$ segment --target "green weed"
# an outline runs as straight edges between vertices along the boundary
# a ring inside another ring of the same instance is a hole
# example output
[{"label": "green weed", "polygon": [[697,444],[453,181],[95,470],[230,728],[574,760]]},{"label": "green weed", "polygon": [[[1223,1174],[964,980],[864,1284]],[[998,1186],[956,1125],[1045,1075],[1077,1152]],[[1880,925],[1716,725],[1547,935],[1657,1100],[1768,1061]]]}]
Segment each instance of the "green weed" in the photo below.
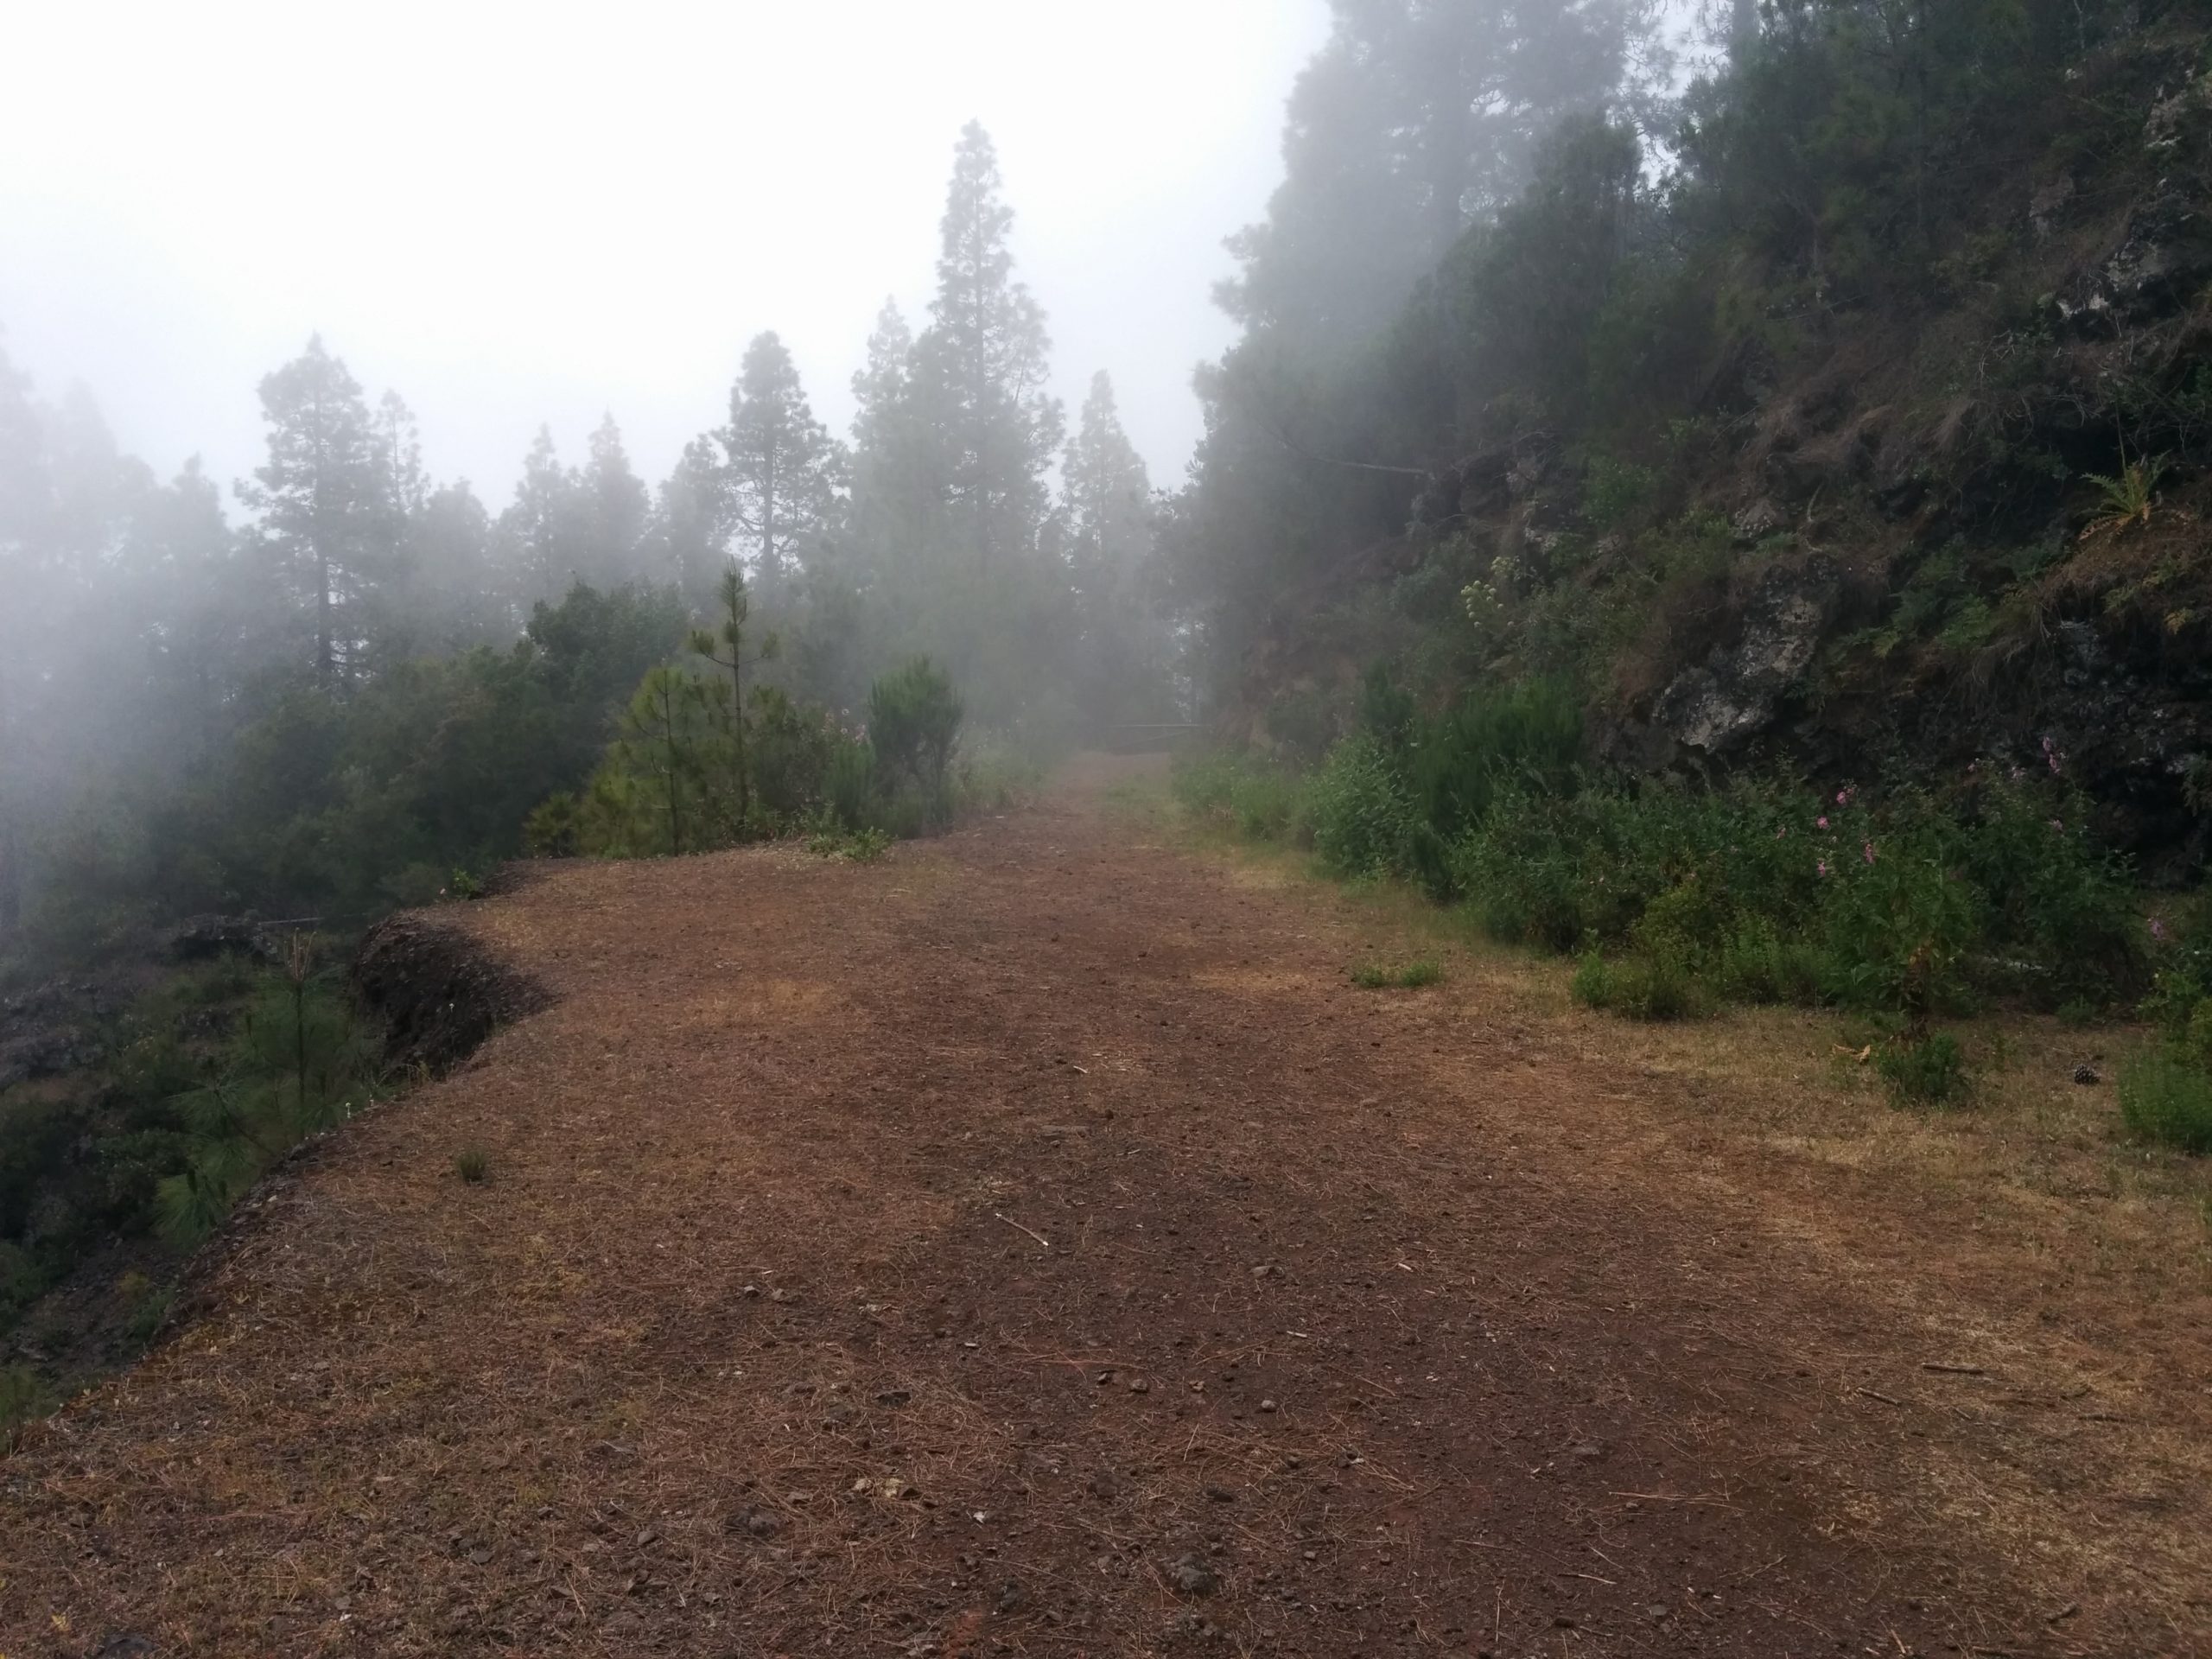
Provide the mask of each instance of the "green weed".
[{"label": "green weed", "polygon": [[2118,1090],[2123,1121],[2133,1134],[2144,1140],[2193,1154],[2212,1154],[2212,1074],[2173,1052],[2153,1051],[2122,1069]]},{"label": "green weed", "polygon": [[1351,969],[1351,977],[1355,987],[1367,990],[1423,988],[1438,983],[1446,976],[1440,964],[1432,959],[1422,959],[1400,968],[1376,963],[1362,964]]},{"label": "green weed", "polygon": [[472,1146],[462,1149],[455,1154],[454,1160],[454,1173],[464,1185],[479,1185],[487,1183],[490,1177],[491,1161],[488,1153],[481,1147]]},{"label": "green weed", "polygon": [[1967,1092],[1970,1080],[1965,1054],[1956,1039],[1948,1033],[1930,1033],[1916,1038],[1909,1035],[1879,1046],[1875,1063],[1895,1104],[1901,1106],[1947,1106],[1960,1103]]},{"label": "green weed", "polygon": [[872,827],[851,832],[833,829],[820,830],[808,838],[806,844],[809,852],[825,859],[860,863],[873,862],[883,858],[892,844],[892,837],[887,830]]},{"label": "green weed", "polygon": [[0,1367],[0,1447],[11,1452],[19,1445],[25,1427],[52,1411],[54,1402],[43,1382],[29,1366],[19,1363]]}]

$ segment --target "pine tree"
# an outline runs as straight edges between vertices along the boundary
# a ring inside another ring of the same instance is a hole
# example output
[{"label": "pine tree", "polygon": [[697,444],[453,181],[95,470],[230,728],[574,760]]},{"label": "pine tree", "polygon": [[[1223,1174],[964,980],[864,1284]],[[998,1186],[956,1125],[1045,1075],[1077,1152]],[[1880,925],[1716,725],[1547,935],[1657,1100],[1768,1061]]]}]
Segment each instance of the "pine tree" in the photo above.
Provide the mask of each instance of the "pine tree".
[{"label": "pine tree", "polygon": [[739,379],[731,391],[731,422],[721,435],[727,456],[728,510],[742,543],[741,557],[760,582],[774,589],[786,584],[830,526],[844,465],[841,448],[813,415],[794,363],[778,335],[772,332],[757,336],[747,350]]},{"label": "pine tree", "polygon": [[1046,393],[1049,345],[1042,309],[1014,274],[1007,238],[1014,216],[1001,197],[1001,182],[995,148],[982,127],[971,122],[961,137],[944,219],[932,325],[916,348],[924,413],[939,441],[946,498],[960,512],[961,529],[987,569],[1030,550],[1048,506],[1044,480],[1065,429],[1060,405]]},{"label": "pine tree", "polygon": [[726,568],[719,591],[719,631],[696,630],[690,638],[691,652],[730,674],[728,731],[734,810],[734,831],[741,836],[747,833],[752,817],[750,769],[747,744],[746,672],[748,667],[777,656],[779,642],[774,633],[766,635],[750,658],[745,645],[752,604],[741,568],[733,560]]},{"label": "pine tree", "polygon": [[1103,371],[1096,376],[1063,467],[1065,493],[1061,516],[1066,525],[1070,575],[1075,591],[1080,635],[1071,672],[1079,687],[1078,705],[1096,731],[1114,725],[1165,719],[1172,712],[1171,639],[1152,589],[1157,517],[1145,465],[1121,427],[1110,379]]},{"label": "pine tree", "polygon": [[577,482],[574,509],[580,517],[580,565],[587,579],[610,588],[632,579],[638,572],[638,552],[649,514],[649,493],[631,467],[619,427],[610,411],[589,439],[589,458]]},{"label": "pine tree", "polygon": [[895,302],[887,299],[867,344],[865,366],[855,374],[851,385],[856,404],[854,434],[855,456],[877,457],[896,449],[907,419],[912,397],[913,340],[912,332]]},{"label": "pine tree", "polygon": [[849,464],[851,492],[846,519],[849,550],[842,575],[855,588],[943,540],[938,524],[944,505],[940,469],[932,454],[931,434],[923,417],[916,383],[915,340],[896,303],[887,300],[868,343],[865,365],[850,383],[856,404]]},{"label": "pine tree", "polygon": [[1490,219],[1529,179],[1542,142],[1566,117],[1641,108],[1668,74],[1658,27],[1664,10],[1651,0],[1566,0],[1535,7],[1504,0],[1335,0],[1332,37],[1294,89],[1285,144],[1287,179],[1270,202],[1268,219],[1231,240],[1244,270],[1220,291],[1224,305],[1254,329],[1273,326],[1303,341],[1308,356],[1360,345],[1394,318],[1416,285],[1472,225]]},{"label": "pine tree", "polygon": [[259,391],[268,431],[269,460],[255,474],[256,484],[239,486],[240,499],[259,513],[264,545],[312,607],[315,680],[327,690],[353,666],[359,638],[347,611],[387,569],[397,531],[389,464],[359,386],[341,361],[327,353],[318,334],[302,356],[264,378]]},{"label": "pine tree", "polygon": [[423,465],[418,425],[410,409],[396,391],[387,391],[379,401],[375,416],[376,442],[389,499],[403,515],[411,516],[420,512],[429,499],[431,487]]},{"label": "pine tree", "polygon": [[527,454],[514,499],[498,519],[502,558],[510,571],[510,582],[519,610],[527,612],[534,603],[556,603],[568,587],[582,578],[582,549],[577,544],[577,487],[574,476],[561,464],[549,427],[541,426]]},{"label": "pine tree", "polygon": [[[649,671],[618,721],[618,737],[611,760],[594,783],[600,808],[628,823],[635,842],[625,851],[659,850],[679,856],[704,844],[701,818],[709,784],[712,701],[698,677],[677,667],[659,664]],[[663,829],[667,837],[664,845],[658,844]]]},{"label": "pine tree", "polygon": [[1118,602],[1132,589],[1153,547],[1153,516],[1150,485],[1145,464],[1121,428],[1111,378],[1102,371],[1095,376],[1075,439],[1070,443],[1063,471],[1073,576],[1078,594],[1093,602]]},{"label": "pine tree", "polygon": [[659,485],[639,552],[639,571],[648,581],[673,585],[693,601],[703,603],[713,591],[720,569],[727,561],[730,538],[727,471],[720,443],[703,435],[688,444],[669,477]]}]

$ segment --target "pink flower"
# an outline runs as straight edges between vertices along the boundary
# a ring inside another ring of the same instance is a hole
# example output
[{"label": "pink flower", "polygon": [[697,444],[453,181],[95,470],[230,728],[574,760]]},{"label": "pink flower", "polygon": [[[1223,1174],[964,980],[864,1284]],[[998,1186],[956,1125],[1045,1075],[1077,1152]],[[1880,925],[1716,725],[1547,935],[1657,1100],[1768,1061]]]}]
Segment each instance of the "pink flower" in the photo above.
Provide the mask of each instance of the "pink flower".
[{"label": "pink flower", "polygon": [[1839,792],[1836,798],[1836,804],[1840,806],[1848,804],[1851,791],[1847,789]]},{"label": "pink flower", "polygon": [[2167,937],[2167,928],[2162,918],[2155,917],[2149,918],[2149,930],[2152,937],[2155,941],[2164,942]]},{"label": "pink flower", "polygon": [[1877,856],[1875,847],[1872,842],[1868,841],[1864,845],[1863,850],[1865,861],[1869,865],[1875,864]]},{"label": "pink flower", "polygon": [[1827,860],[1822,859],[1818,861],[1817,868],[1817,874],[1822,878],[1827,877],[1830,874],[1830,868]]},{"label": "pink flower", "polygon": [[2064,824],[2063,819],[2054,818],[2050,822],[2050,826],[2056,833],[2064,833]]},{"label": "pink flower", "polygon": [[1830,819],[1827,817],[1822,815],[1817,821],[1817,828],[1824,831],[1830,830]]}]

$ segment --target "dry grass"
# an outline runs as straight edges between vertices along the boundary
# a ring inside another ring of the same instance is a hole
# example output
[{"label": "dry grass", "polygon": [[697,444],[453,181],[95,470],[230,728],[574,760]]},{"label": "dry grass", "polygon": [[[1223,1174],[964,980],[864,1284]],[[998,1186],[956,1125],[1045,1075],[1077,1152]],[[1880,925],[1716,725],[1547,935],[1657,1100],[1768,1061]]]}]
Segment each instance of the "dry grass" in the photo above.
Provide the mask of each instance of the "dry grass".
[{"label": "dry grass", "polygon": [[[1874,1033],[1844,1015],[1788,1008],[1732,1008],[1708,1021],[1645,1025],[1589,1011],[1569,995],[1573,964],[1487,941],[1465,920],[1395,883],[1334,887],[1300,856],[1206,838],[1205,855],[1230,861],[1240,887],[1305,883],[1315,910],[1349,913],[1363,950],[1441,954],[1451,966],[1445,997],[1459,1018],[1506,1026],[1531,1067],[1571,1062],[1623,1076],[1604,1121],[1554,1127],[1582,1157],[1622,1172],[1665,1170],[1713,1204],[1715,1216],[1751,1205],[1773,1235],[1799,1244],[1838,1287],[1892,1306],[1907,1347],[1830,1356],[1865,1398],[1936,1405],[1957,1424],[1957,1443],[1920,1446],[1927,1497],[1951,1523],[2005,1540],[2023,1561],[2094,1563],[2095,1572],[2125,1576],[2152,1562],[2170,1586],[2212,1581],[2212,1400],[2201,1385],[2212,1354],[2212,1162],[2132,1143],[2120,1123],[2113,1080],[2124,1058],[2152,1037],[2136,1027],[2075,1027],[2049,1017],[1999,1013],[1955,1026],[1975,1070],[1971,1109],[1939,1114],[1896,1109],[1862,1054]],[[2056,1493],[2083,1498],[2062,1524],[2051,1514]],[[2074,1081],[2083,1064],[2099,1072],[2095,1086]],[[1441,1075],[1439,1090],[1465,1091],[1465,1079]]]}]

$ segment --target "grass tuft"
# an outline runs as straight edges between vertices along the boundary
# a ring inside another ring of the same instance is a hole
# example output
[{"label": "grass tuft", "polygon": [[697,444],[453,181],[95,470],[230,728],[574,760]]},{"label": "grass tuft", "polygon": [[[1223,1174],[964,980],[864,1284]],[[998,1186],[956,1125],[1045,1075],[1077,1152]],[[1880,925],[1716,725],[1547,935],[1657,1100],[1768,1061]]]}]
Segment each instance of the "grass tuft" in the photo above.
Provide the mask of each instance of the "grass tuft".
[{"label": "grass tuft", "polygon": [[464,1184],[474,1185],[486,1184],[490,1174],[489,1154],[481,1147],[471,1147],[463,1149],[455,1155],[454,1165],[455,1173]]},{"label": "grass tuft", "polygon": [[1440,982],[1445,976],[1440,964],[1432,959],[1422,959],[1399,969],[1378,963],[1361,964],[1351,970],[1351,978],[1356,988],[1369,990],[1425,988]]},{"label": "grass tuft", "polygon": [[36,1372],[26,1364],[14,1363],[0,1368],[0,1450],[12,1451],[20,1442],[23,1428],[53,1409],[53,1398]]},{"label": "grass tuft", "polygon": [[2171,1052],[2158,1052],[2144,1056],[2124,1069],[2118,1083],[2122,1119],[2132,1132],[2143,1140],[2196,1155],[2212,1154],[2212,1075]]},{"label": "grass tuft", "polygon": [[1962,1103],[1971,1084],[1964,1052],[1955,1038],[1948,1033],[1935,1033],[1915,1039],[1904,1037],[1880,1047],[1875,1063],[1895,1105],[1942,1107]]}]

